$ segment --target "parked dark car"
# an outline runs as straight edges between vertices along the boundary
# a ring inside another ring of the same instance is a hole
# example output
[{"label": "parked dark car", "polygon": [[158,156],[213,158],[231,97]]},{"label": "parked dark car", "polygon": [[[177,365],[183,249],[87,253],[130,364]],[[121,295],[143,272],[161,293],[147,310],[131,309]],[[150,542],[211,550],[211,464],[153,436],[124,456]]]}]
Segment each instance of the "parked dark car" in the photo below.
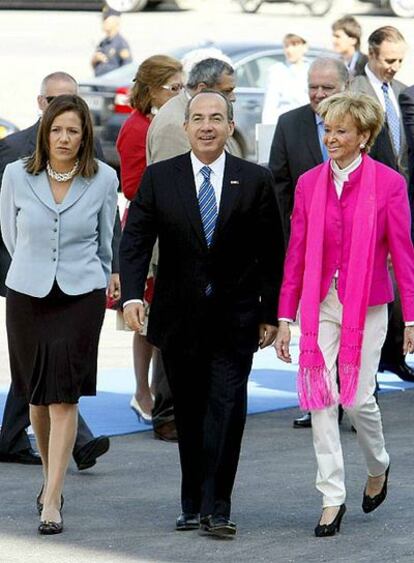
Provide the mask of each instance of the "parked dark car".
[{"label": "parked dark car", "polygon": [[4,119],[0,118],[0,140],[8,135],[9,135],[18,131],[19,129],[12,123]]},{"label": "parked dark car", "polygon": [[106,3],[110,8],[116,9],[121,12],[140,11],[147,7],[154,6],[163,2],[164,0],[77,0],[0,0],[0,9],[33,9],[56,10],[102,10]]},{"label": "parked dark car", "polygon": [[[245,158],[254,159],[256,154],[255,125],[261,121],[262,107],[269,67],[276,62],[284,59],[282,46],[270,42],[264,43],[220,42],[203,46],[216,47],[232,59],[236,74],[236,101],[234,106],[236,127],[234,137],[239,146],[239,154]],[[93,116],[95,131],[101,142],[107,162],[114,166],[118,166],[119,162],[115,144],[120,128],[132,110],[128,103],[128,92],[140,61],[136,61],[99,77],[80,83],[80,93],[88,104]],[[201,47],[193,45],[172,50],[169,54],[179,59],[192,50]],[[326,55],[327,51],[320,49],[309,49],[308,58],[313,59],[318,56]]]}]

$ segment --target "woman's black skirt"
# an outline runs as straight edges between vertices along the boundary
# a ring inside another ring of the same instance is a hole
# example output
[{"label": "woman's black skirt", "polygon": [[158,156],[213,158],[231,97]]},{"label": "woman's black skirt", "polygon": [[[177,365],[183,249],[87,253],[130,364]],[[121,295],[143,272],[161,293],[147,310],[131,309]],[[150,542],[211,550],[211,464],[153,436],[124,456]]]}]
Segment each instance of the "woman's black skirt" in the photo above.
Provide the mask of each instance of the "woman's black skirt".
[{"label": "woman's black skirt", "polygon": [[96,380],[98,343],[105,312],[105,290],[101,289],[85,294],[73,296],[63,294],[56,282],[51,291],[45,298],[36,298],[8,289],[6,301],[6,321],[12,381],[16,395],[25,396],[32,405],[47,405],[57,403],[77,403],[81,395],[96,395]]}]

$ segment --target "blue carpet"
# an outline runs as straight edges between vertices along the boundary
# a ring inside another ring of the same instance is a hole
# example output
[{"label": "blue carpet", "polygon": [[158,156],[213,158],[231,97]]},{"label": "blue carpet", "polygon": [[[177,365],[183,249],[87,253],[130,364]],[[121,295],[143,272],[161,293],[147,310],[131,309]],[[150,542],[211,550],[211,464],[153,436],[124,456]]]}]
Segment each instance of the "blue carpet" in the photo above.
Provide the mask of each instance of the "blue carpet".
[{"label": "blue carpet", "polygon": [[[134,388],[134,377],[132,369],[105,369],[100,371],[98,377],[98,392],[96,397],[83,397],[80,401],[80,409],[95,435],[120,435],[148,430],[150,427],[140,422],[128,405]],[[293,363],[289,366],[277,360],[273,349],[262,351],[256,354],[249,382],[248,393],[248,413],[253,414],[298,406],[296,390],[297,350],[297,345],[293,345],[292,350]],[[385,373],[378,376],[381,392],[392,391],[414,388],[414,384],[404,382],[391,373]],[[7,389],[0,389],[0,417],[3,412]]]}]

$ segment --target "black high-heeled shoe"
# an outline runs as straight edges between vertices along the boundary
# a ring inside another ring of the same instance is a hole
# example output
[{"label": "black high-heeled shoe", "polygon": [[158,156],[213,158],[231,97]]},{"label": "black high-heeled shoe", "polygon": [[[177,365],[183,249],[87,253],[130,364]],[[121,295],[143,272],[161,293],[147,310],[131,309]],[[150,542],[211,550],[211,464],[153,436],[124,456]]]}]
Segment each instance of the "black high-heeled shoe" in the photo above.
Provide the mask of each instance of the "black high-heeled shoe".
[{"label": "black high-heeled shoe", "polygon": [[364,489],[362,505],[362,508],[365,513],[368,513],[373,511],[380,506],[385,499],[387,495],[387,489],[388,477],[390,468],[390,464],[385,473],[385,478],[384,483],[380,492],[376,495],[373,498],[366,494],[366,488]]},{"label": "black high-heeled shoe", "polygon": [[315,537],[326,537],[333,536],[340,531],[341,522],[344,515],[346,511],[346,507],[344,503],[340,507],[338,512],[335,518],[331,523],[327,524],[320,524],[319,522],[315,529]]},{"label": "black high-heeled shoe", "polygon": [[59,534],[63,532],[63,520],[60,510],[61,520],[60,522],[49,521],[49,520],[40,522],[38,529],[39,534],[44,535],[52,535]]},{"label": "black high-heeled shoe", "polygon": [[[42,487],[37,497],[36,498],[36,505],[37,511],[39,515],[40,516],[43,509],[43,504],[40,500],[42,493],[43,493],[44,485],[42,485]],[[61,500],[60,511],[62,510],[64,502],[64,498],[62,494],[61,496]]]}]

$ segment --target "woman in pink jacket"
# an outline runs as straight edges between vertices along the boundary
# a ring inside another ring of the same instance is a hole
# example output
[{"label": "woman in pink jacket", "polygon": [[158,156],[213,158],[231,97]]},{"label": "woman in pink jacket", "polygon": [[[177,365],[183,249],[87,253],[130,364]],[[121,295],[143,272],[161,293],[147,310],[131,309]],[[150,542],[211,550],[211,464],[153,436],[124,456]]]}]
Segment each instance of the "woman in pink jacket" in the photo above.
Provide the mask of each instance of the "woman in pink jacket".
[{"label": "woman in pink jacket", "polygon": [[379,359],[387,328],[387,303],[393,300],[393,289],[386,262],[390,254],[400,292],[405,323],[404,353],[412,352],[414,347],[414,272],[414,252],[410,236],[410,212],[406,185],[402,175],[366,155],[383,125],[383,111],[379,104],[367,95],[346,93],[332,96],[320,103],[318,111],[325,124],[325,143],[330,159],[301,176],[298,182],[278,313],[280,324],[275,346],[278,357],[285,362],[291,362],[289,351],[290,334],[289,321],[295,319],[300,305],[300,326],[301,330],[298,384],[300,408],[312,411],[313,442],[318,466],[316,486],[323,496],[323,512],[314,533],[318,537],[334,535],[339,529],[345,510],[344,466],[338,426],[337,405],[343,405],[357,431],[357,437],[367,465],[368,477],[363,495],[362,508],[365,513],[375,510],[386,498],[390,459],[385,448],[380,411],[374,396]]}]

